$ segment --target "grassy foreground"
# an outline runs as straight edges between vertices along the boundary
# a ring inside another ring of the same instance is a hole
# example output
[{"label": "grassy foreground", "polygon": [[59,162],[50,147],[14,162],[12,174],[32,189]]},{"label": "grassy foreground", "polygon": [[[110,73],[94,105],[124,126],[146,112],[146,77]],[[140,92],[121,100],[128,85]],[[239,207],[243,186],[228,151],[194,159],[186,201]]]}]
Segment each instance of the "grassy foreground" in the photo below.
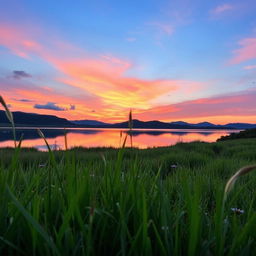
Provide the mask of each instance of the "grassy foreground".
[{"label": "grassy foreground", "polygon": [[109,148],[87,149],[79,148],[65,152],[42,153],[31,149],[4,149],[0,151],[0,255],[256,255],[256,174],[252,173],[240,178],[223,204],[223,193],[226,182],[240,167],[256,163],[256,138],[213,143],[180,143],[172,147],[159,148],[142,150],[134,149],[117,150]]}]

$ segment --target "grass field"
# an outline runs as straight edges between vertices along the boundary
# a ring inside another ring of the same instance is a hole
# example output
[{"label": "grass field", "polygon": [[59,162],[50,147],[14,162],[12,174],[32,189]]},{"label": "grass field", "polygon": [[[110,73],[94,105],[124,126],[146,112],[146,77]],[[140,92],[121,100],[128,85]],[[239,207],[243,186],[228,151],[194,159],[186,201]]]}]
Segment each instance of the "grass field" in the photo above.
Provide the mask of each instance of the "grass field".
[{"label": "grass field", "polygon": [[241,139],[214,143],[182,143],[169,147],[140,150],[136,149],[122,149],[102,148],[88,149],[78,148],[68,151],[59,151],[50,153],[38,152],[34,149],[0,149],[0,255],[256,255],[256,185],[256,176],[253,172],[239,179],[224,204],[223,195],[226,182],[240,167],[256,163],[256,139]]}]

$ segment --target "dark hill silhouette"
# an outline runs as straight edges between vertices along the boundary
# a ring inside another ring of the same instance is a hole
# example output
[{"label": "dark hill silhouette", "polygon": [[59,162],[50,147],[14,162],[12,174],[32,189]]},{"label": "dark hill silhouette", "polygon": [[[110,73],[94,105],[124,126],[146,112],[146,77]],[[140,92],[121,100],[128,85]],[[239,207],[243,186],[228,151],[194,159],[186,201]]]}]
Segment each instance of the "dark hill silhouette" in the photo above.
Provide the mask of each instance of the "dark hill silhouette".
[{"label": "dark hill silhouette", "polygon": [[[56,126],[65,127],[73,127],[74,125],[66,119],[57,117],[52,115],[44,115],[31,113],[17,112],[13,112],[14,121],[17,127],[18,126],[20,125],[25,126],[53,126],[58,127]],[[0,124],[3,125],[10,125],[10,123],[8,120],[4,111],[0,110]]]},{"label": "dark hill silhouette", "polygon": [[[150,129],[193,129],[194,127],[187,125],[172,124],[159,121],[156,120],[152,121],[142,121],[135,119],[133,121],[133,128]],[[128,128],[128,121],[125,122],[117,123],[116,124],[108,125],[108,127],[113,128]]]},{"label": "dark hill silhouette", "polygon": [[89,120],[85,119],[87,120],[75,120],[69,121],[72,123],[78,125],[82,125],[97,126],[103,126],[108,125],[110,124],[99,121],[93,120]]},{"label": "dark hill silhouette", "polygon": [[203,122],[194,124],[185,122],[183,121],[176,121],[174,122],[169,123],[172,124],[185,125],[200,127],[205,127],[218,128],[219,126],[220,125],[216,125],[209,122]]}]

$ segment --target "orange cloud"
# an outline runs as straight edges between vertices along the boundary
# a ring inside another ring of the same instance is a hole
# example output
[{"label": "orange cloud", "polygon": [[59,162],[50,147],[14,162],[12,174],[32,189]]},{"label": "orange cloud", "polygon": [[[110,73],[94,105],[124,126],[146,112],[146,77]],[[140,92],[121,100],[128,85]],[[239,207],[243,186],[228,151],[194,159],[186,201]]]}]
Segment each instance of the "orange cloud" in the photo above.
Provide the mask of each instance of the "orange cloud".
[{"label": "orange cloud", "polygon": [[70,78],[59,79],[63,82],[72,86],[80,88],[93,94],[101,98],[106,103],[125,108],[130,108],[133,106],[144,109],[150,106],[150,101],[164,94],[177,89],[176,81],[168,80],[144,80],[135,78],[125,77],[124,74],[127,69],[123,69],[122,67],[113,68],[112,63],[105,64],[105,61],[99,60],[98,61],[92,60],[86,60],[82,61],[67,62],[61,61],[54,61],[57,68]]}]

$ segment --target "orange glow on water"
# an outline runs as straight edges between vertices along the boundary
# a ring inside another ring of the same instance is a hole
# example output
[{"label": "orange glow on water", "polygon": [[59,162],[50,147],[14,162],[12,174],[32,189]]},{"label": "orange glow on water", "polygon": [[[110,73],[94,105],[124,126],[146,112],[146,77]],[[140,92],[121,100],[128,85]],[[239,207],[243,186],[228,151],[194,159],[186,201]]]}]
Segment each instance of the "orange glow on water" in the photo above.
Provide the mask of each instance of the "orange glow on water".
[{"label": "orange glow on water", "polygon": [[[227,130],[134,130],[133,141],[133,147],[143,148],[176,145],[177,142],[187,142],[196,141],[213,142],[222,136],[225,136],[231,132]],[[80,146],[85,147],[120,147],[126,134],[122,129],[123,135],[120,141],[120,131],[122,130],[117,129],[68,129],[68,133],[67,135],[69,148]],[[58,134],[53,138],[47,138],[48,143],[50,144],[52,148],[63,149],[65,148],[64,137],[64,131],[59,128],[59,136]],[[47,150],[43,140],[39,136],[32,139],[25,139],[22,143],[22,147],[35,147],[41,150]],[[14,142],[10,139],[5,141],[2,137],[0,144],[0,147],[12,147]],[[128,136],[126,146],[130,147],[130,140]],[[48,132],[51,132],[51,129],[47,129]]]}]

